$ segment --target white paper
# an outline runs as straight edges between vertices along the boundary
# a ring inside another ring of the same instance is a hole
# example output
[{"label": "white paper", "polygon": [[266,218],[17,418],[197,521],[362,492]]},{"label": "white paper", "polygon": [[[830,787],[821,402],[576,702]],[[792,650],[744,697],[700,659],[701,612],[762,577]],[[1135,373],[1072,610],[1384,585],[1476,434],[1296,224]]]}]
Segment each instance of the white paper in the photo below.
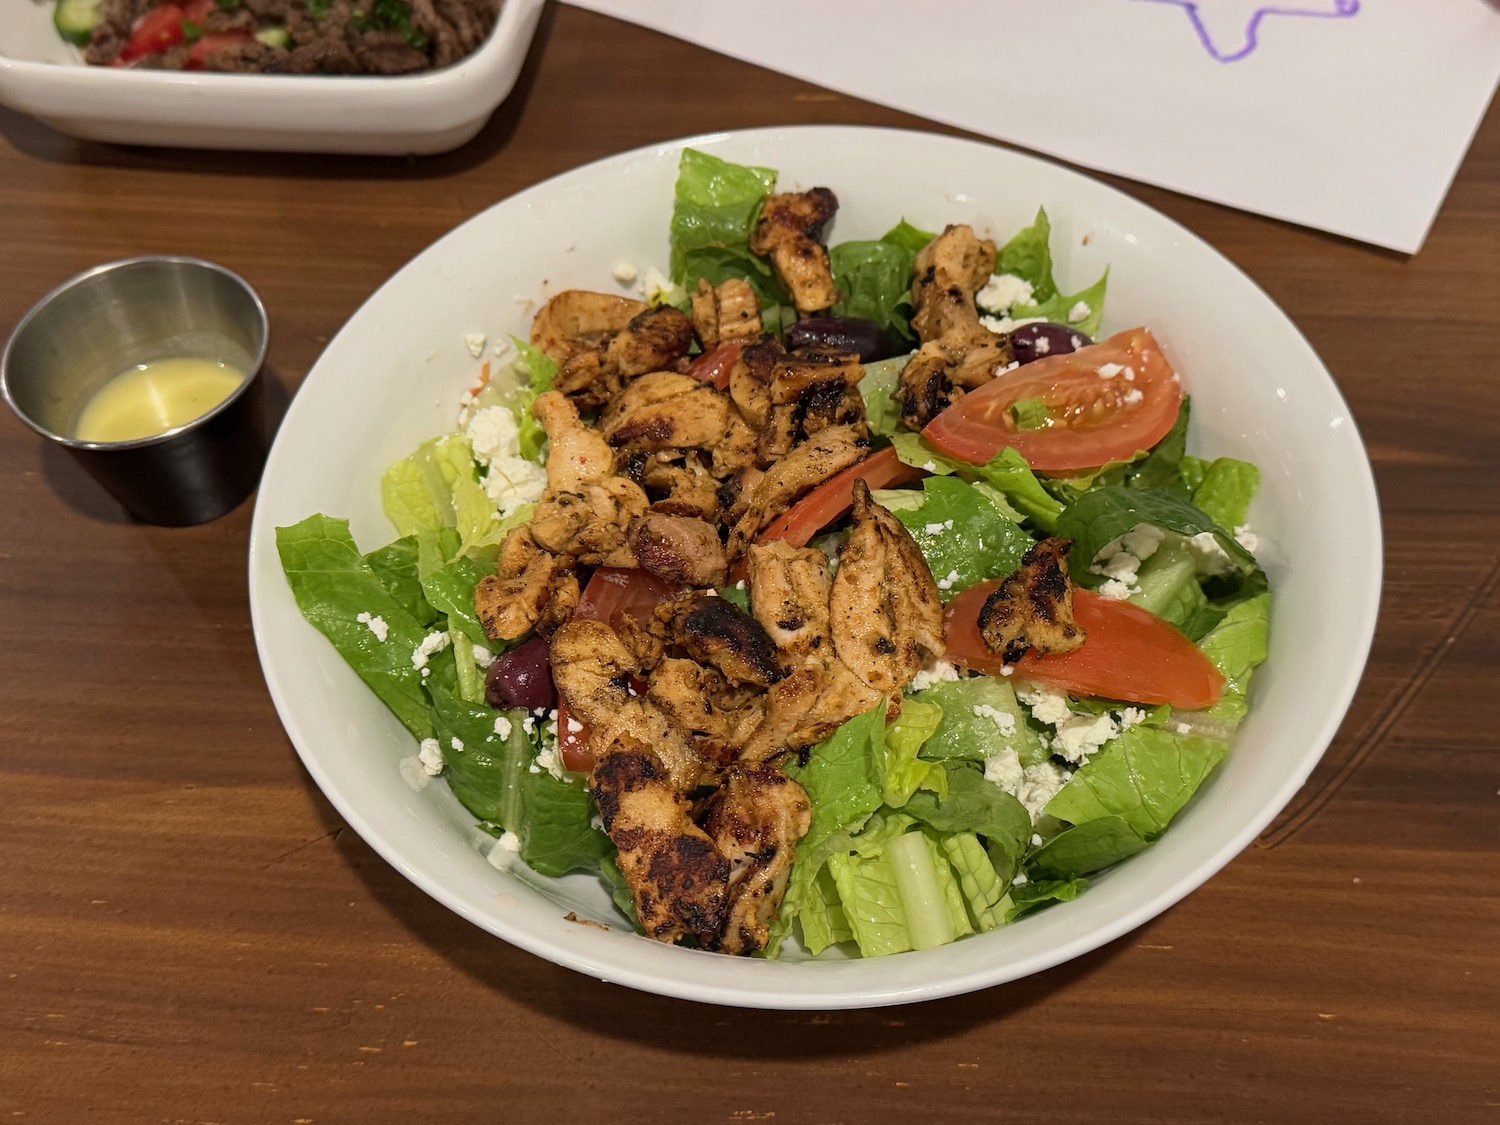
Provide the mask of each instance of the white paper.
[{"label": "white paper", "polygon": [[708,0],[569,0],[579,6],[626,19],[811,82],[1101,170],[1409,253],[1419,250],[1500,78],[1500,12],[1486,0],[946,0],[761,0],[749,7]]}]

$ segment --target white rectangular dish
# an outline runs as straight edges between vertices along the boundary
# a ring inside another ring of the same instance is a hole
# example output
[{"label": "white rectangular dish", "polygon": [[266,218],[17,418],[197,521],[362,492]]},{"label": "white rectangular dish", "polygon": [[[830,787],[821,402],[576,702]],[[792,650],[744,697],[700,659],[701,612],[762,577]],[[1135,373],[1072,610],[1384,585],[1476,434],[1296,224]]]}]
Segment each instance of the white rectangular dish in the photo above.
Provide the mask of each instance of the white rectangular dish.
[{"label": "white rectangular dish", "polygon": [[513,88],[538,23],[543,0],[505,0],[494,32],[477,51],[449,68],[403,76],[314,76],[221,74],[90,67],[53,29],[51,0],[0,0],[0,104],[30,115],[57,130],[82,139],[114,143],[199,148],[384,155],[431,154],[449,151],[471,140]]}]

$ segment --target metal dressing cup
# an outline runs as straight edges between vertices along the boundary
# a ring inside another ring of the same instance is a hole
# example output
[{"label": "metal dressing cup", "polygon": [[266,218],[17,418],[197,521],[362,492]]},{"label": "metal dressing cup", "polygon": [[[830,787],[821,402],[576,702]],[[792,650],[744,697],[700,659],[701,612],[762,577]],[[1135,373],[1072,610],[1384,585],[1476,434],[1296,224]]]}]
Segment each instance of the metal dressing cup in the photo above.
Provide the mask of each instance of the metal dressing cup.
[{"label": "metal dressing cup", "polygon": [[[260,374],[268,343],[268,318],[259,297],[243,279],[225,268],[203,260],[177,257],[143,257],[99,266],[68,281],[40,300],[20,322],[0,356],[0,393],[26,425],[62,447],[137,520],[157,525],[184,526],[208,522],[235,508],[257,485],[268,447]],[[88,442],[75,437],[81,410],[105,383],[135,366],[169,358],[191,358],[226,364],[245,373],[245,380],[219,404],[198,417],[161,433],[126,441]]]}]

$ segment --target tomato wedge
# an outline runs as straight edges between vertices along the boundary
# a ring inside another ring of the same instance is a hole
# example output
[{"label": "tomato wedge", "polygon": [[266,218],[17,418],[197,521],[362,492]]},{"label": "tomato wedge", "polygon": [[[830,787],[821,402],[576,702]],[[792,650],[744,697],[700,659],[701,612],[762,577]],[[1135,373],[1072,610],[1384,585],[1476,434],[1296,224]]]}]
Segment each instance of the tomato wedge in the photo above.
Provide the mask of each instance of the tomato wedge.
[{"label": "tomato wedge", "polygon": [[183,23],[185,16],[183,8],[175,4],[164,4],[146,13],[138,22],[132,32],[129,40],[117,58],[117,65],[127,64],[151,54],[167,50],[183,42],[185,37]]},{"label": "tomato wedge", "polygon": [[[596,620],[612,625],[622,613],[638,616],[650,613],[659,604],[680,593],[680,588],[667,583],[644,569],[601,567],[595,570],[573,614],[575,619]],[[557,723],[559,747],[564,766],[569,772],[590,773],[595,762],[589,744],[590,729],[583,725],[576,731],[569,730],[572,718],[565,702],[559,698]]]},{"label": "tomato wedge", "polygon": [[220,50],[233,46],[251,44],[256,42],[253,36],[247,32],[205,33],[192,47],[184,69],[191,70],[206,70],[208,58]]},{"label": "tomato wedge", "polygon": [[[1177,418],[1182,398],[1179,378],[1149,330],[1138,327],[1072,353],[1041,359],[986,383],[945,410],[923,430],[923,436],[948,456],[973,464],[987,463],[1007,447],[1015,449],[1033,469],[1048,471],[1080,470],[1126,460],[1153,446],[1167,434]],[[1035,399],[1044,403],[1051,418],[1042,429],[1018,430],[1012,407]]]},{"label": "tomato wedge", "polygon": [[713,384],[720,392],[728,389],[732,371],[744,348],[743,342],[730,342],[721,344],[696,358],[683,372],[687,376]]},{"label": "tomato wedge", "polygon": [[757,535],[756,541],[762,543],[782,539],[794,546],[805,546],[817,533],[852,508],[854,481],[864,480],[871,489],[880,489],[911,482],[926,475],[923,470],[901,463],[894,448],[887,448],[842,471],[815,488]]},{"label": "tomato wedge", "polygon": [[[1132,604],[1082,590],[1073,591],[1074,618],[1087,635],[1085,643],[1073,653],[1040,656],[1028,651],[1015,666],[1015,676],[1074,694],[1196,710],[1216,704],[1223,689],[1223,677],[1203,653],[1189,639],[1163,619]],[[978,628],[979,611],[999,580],[975,585],[955,599],[944,616],[949,660],[981,672],[998,672],[1003,662],[985,646]]]}]

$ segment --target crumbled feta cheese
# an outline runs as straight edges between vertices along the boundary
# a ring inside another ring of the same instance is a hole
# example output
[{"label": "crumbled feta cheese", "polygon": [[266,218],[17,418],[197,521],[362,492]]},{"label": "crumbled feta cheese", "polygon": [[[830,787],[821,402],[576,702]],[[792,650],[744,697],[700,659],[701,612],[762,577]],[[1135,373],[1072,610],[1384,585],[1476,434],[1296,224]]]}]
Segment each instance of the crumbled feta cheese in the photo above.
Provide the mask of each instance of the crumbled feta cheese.
[{"label": "crumbled feta cheese", "polygon": [[987,312],[999,314],[1021,305],[1030,305],[1034,303],[1034,287],[1024,279],[1012,274],[993,274],[976,296],[976,304]]},{"label": "crumbled feta cheese", "polygon": [[1033,717],[1040,722],[1055,726],[1065,722],[1072,717],[1072,712],[1068,705],[1068,698],[1065,693],[1052,689],[1027,685],[1018,691],[1018,698],[1031,709]]},{"label": "crumbled feta cheese", "polygon": [[426,773],[430,776],[436,776],[440,774],[445,766],[441,748],[436,738],[426,738],[420,744],[418,757]]},{"label": "crumbled feta cheese", "polygon": [[1015,875],[1012,881],[1012,886],[1024,886],[1029,883],[1029,879],[1024,871],[1018,870]]},{"label": "crumbled feta cheese", "polygon": [[569,716],[566,724],[567,732],[571,734],[577,734],[583,731],[585,725]]},{"label": "crumbled feta cheese", "polygon": [[1140,708],[1132,707],[1126,707],[1119,713],[1119,719],[1122,730],[1142,723],[1148,718],[1148,712]]},{"label": "crumbled feta cheese", "polygon": [[942,533],[945,529],[945,525],[939,521],[935,523],[929,523],[924,526],[924,533],[928,535],[937,535]]},{"label": "crumbled feta cheese", "polygon": [[507,516],[523,505],[539,501],[546,489],[546,473],[543,467],[520,457],[503,457],[491,462],[484,483],[486,493],[502,515]]},{"label": "crumbled feta cheese", "polygon": [[686,294],[658,269],[652,266],[646,272],[638,288],[644,299],[650,304],[669,304],[681,300]]},{"label": "crumbled feta cheese", "polygon": [[621,261],[614,267],[613,276],[616,281],[623,285],[632,285],[639,276],[639,270],[634,263],[627,261]]},{"label": "crumbled feta cheese", "polygon": [[1045,355],[1050,353],[1051,345],[1050,339],[1044,336],[1038,336],[1033,343],[1034,349],[1038,355]]},{"label": "crumbled feta cheese", "polygon": [[411,660],[414,668],[425,669],[431,656],[438,654],[447,648],[451,642],[451,636],[445,631],[434,631],[426,636],[412,654]]},{"label": "crumbled feta cheese", "polygon": [[961,676],[955,665],[943,660],[936,660],[918,671],[909,685],[909,691],[918,692],[939,683],[959,680]]},{"label": "crumbled feta cheese", "polygon": [[[989,316],[979,318],[982,326],[995,333],[1003,335],[1025,325],[1037,323],[1046,323],[1045,318],[1035,317],[1012,319],[1008,317],[1000,318]],[[1011,368],[1007,367],[996,374],[1002,374]]]},{"label": "crumbled feta cheese", "polygon": [[1245,550],[1253,554],[1259,547],[1258,537],[1247,524],[1238,526],[1234,530],[1234,538]]},{"label": "crumbled feta cheese", "polygon": [[1143,392],[1138,389],[1131,389],[1122,396],[1123,403],[1127,405],[1134,405],[1143,401],[1145,396]]},{"label": "crumbled feta cheese", "polygon": [[1089,304],[1083,301],[1079,301],[1071,308],[1067,314],[1067,319],[1069,323],[1077,323],[1086,319],[1092,314],[1092,310]]},{"label": "crumbled feta cheese", "polygon": [[465,345],[473,358],[480,358],[484,351],[488,338],[486,333],[469,333],[464,336]]},{"label": "crumbled feta cheese", "polygon": [[398,771],[411,789],[415,792],[421,792],[430,783],[430,777],[418,755],[408,755],[398,760]]},{"label": "crumbled feta cheese", "polygon": [[496,340],[492,349],[493,356],[504,359],[513,355],[516,349],[511,339],[505,336],[502,336]]},{"label": "crumbled feta cheese", "polygon": [[512,725],[511,720],[507,717],[502,715],[497,717],[494,722],[494,731],[496,735],[502,739],[509,739],[512,732]]},{"label": "crumbled feta cheese", "polygon": [[735,582],[734,588],[741,591],[745,590],[747,587],[745,580],[742,579]]},{"label": "crumbled feta cheese", "polygon": [[1100,366],[1097,371],[1098,377],[1102,379],[1111,379],[1121,374],[1125,369],[1122,365],[1113,363],[1107,363]]},{"label": "crumbled feta cheese", "polygon": [[1014,665],[1004,664],[1000,670],[1000,675],[1003,677],[1008,677],[1014,674]]},{"label": "crumbled feta cheese", "polygon": [[1199,573],[1212,576],[1227,574],[1233,571],[1234,564],[1217,540],[1213,532],[1202,532],[1187,540],[1187,546],[1194,558]]},{"label": "crumbled feta cheese", "polygon": [[486,858],[490,864],[500,870],[508,870],[520,851],[521,843],[518,836],[514,832],[504,831],[487,852]]},{"label": "crumbled feta cheese", "polygon": [[1076,765],[1084,762],[1104,744],[1118,733],[1116,726],[1108,714],[1095,716],[1075,715],[1068,719],[1057,727],[1057,735],[1052,744],[1052,749],[1067,761]]},{"label": "crumbled feta cheese", "polygon": [[535,731],[535,720],[532,716],[528,715],[523,719],[522,725],[523,729],[527,735],[532,735]]},{"label": "crumbled feta cheese", "polygon": [[1127,600],[1134,594],[1140,592],[1140,587],[1128,585],[1119,579],[1109,579],[1100,586],[1099,592],[1102,596],[1114,600]]},{"label": "crumbled feta cheese", "polygon": [[367,612],[361,612],[355,620],[366,625],[369,630],[379,642],[385,642],[388,635],[388,625],[381,617],[372,615]]},{"label": "crumbled feta cheese", "polygon": [[972,707],[972,713],[977,717],[990,719],[1004,737],[1010,737],[1014,735],[1017,728],[1015,716],[1008,712],[1002,711],[988,704],[983,704]]},{"label": "crumbled feta cheese", "polygon": [[1033,834],[1030,841],[1032,846],[1037,847],[1041,846],[1044,842],[1044,838],[1039,834]]},{"label": "crumbled feta cheese", "polygon": [[558,780],[563,780],[564,770],[559,752],[556,747],[545,747],[538,752],[535,762],[536,766],[545,770]]},{"label": "crumbled feta cheese", "polygon": [[496,657],[492,651],[483,645],[475,644],[471,647],[473,658],[477,667],[486,671],[494,662]]},{"label": "crumbled feta cheese", "polygon": [[475,457],[485,463],[502,456],[518,456],[520,449],[520,438],[519,427],[511,410],[504,405],[494,405],[475,412],[465,425],[465,435],[468,439]]},{"label": "crumbled feta cheese", "polygon": [[956,583],[960,580],[960,576],[956,569],[951,571],[944,579],[938,580],[936,584],[939,589],[944,591],[951,590]]},{"label": "crumbled feta cheese", "polygon": [[450,738],[451,748],[456,752],[463,752],[465,748],[465,745],[461,739],[456,736]]},{"label": "crumbled feta cheese", "polygon": [[1179,734],[1185,735],[1190,734],[1192,729],[1188,723],[1179,722],[1174,724],[1174,731]]},{"label": "crumbled feta cheese", "polygon": [[1047,804],[1073,776],[1071,772],[1048,761],[1024,768],[1022,779],[1013,794],[1026,808],[1034,823]]},{"label": "crumbled feta cheese", "polygon": [[986,758],[984,774],[985,778],[1014,796],[1024,780],[1025,773],[1015,749],[1008,745]]}]

